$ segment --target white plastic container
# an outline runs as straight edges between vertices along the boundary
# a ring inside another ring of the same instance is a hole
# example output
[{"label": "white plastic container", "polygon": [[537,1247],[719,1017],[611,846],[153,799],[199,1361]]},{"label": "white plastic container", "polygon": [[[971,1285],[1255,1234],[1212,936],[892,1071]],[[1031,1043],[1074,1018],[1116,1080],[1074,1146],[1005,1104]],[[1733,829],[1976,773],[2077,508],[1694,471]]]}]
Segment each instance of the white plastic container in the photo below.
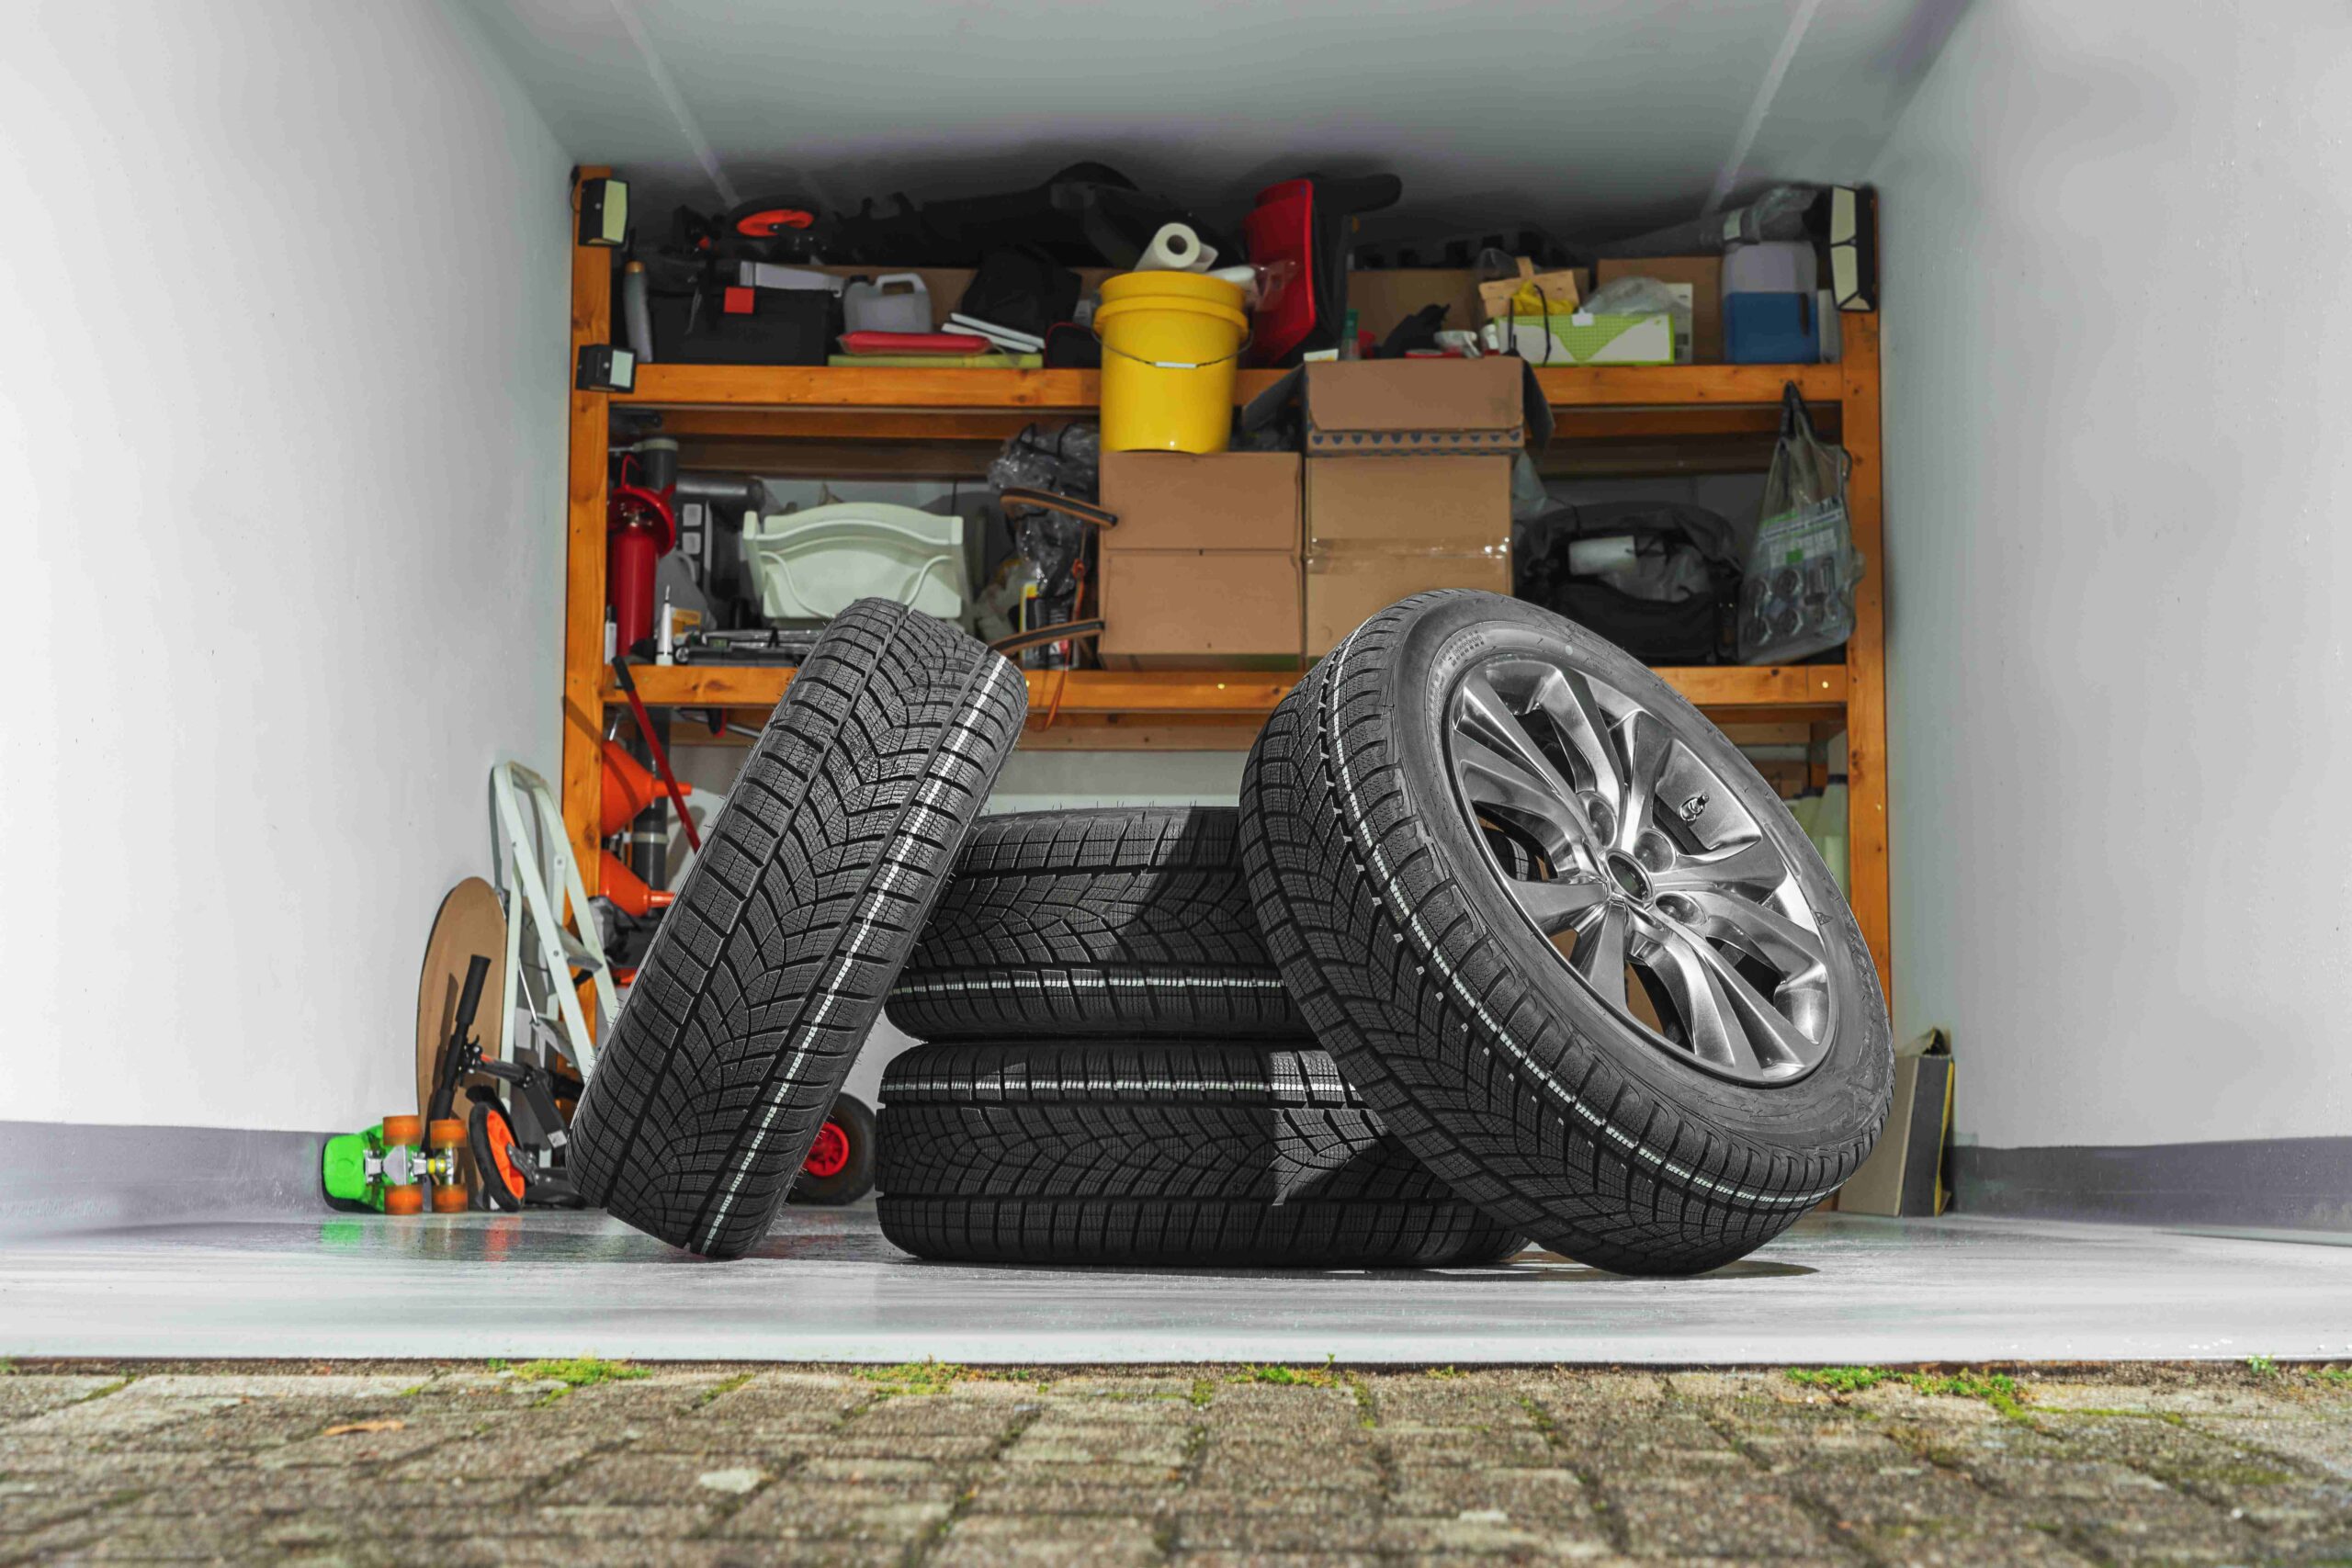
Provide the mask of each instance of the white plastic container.
[{"label": "white plastic container", "polygon": [[858,598],[873,596],[899,601],[944,620],[961,622],[967,599],[963,519],[888,503],[855,502],[746,520],[742,539],[746,565],[758,589],[763,615],[775,620],[826,619],[839,614]]},{"label": "white plastic container", "polygon": [[846,331],[910,333],[929,333],[933,330],[932,308],[925,282],[918,273],[905,272],[882,275],[871,282],[851,282],[842,293]]},{"label": "white plastic container", "polygon": [[1721,296],[1745,293],[1812,295],[1816,289],[1816,263],[1815,250],[1809,242],[1770,242],[1733,247],[1724,253],[1721,271]]}]

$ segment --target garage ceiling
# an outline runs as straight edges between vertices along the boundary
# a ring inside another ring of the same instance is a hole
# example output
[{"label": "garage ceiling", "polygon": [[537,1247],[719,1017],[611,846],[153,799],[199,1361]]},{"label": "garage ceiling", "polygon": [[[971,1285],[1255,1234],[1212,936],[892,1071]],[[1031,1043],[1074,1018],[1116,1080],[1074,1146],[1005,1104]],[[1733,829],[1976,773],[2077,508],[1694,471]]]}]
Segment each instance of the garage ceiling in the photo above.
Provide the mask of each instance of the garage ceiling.
[{"label": "garage ceiling", "polygon": [[1534,224],[1586,239],[1680,220],[1771,178],[1859,179],[1969,0],[1666,0],[1538,4],[1473,0],[870,0],[842,6],[787,0],[463,0],[570,152],[629,173],[644,211],[792,193],[837,209],[901,190],[919,197],[1023,188],[1079,159],[1100,160],[1210,216],[1237,212],[1261,185],[1299,173],[1396,172],[1405,179],[1406,203],[1372,231],[1402,234]]}]

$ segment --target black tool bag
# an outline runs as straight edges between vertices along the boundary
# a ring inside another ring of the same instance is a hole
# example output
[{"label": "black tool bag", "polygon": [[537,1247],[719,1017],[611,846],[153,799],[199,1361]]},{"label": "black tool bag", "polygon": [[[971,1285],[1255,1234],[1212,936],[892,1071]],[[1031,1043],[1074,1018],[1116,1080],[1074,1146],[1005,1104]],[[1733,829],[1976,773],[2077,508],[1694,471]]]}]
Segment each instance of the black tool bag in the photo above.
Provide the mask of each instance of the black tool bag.
[{"label": "black tool bag", "polygon": [[1705,508],[1676,502],[1628,502],[1557,508],[1514,527],[1514,587],[1517,596],[1556,611],[1652,664],[1705,664],[1729,660],[1741,575],[1736,531],[1729,521]]}]

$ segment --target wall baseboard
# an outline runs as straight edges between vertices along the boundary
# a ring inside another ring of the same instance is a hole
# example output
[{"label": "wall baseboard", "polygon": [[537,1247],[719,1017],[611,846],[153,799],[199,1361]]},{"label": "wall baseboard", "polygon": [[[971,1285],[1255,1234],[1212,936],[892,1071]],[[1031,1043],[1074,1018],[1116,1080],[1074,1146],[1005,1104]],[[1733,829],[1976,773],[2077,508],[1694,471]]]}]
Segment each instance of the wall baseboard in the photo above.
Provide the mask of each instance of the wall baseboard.
[{"label": "wall baseboard", "polygon": [[2352,1233],[2352,1135],[2133,1146],[2068,1146],[2004,1149],[1963,1145],[1952,1149],[1956,1212],[2154,1224],[2188,1224]]},{"label": "wall baseboard", "polygon": [[0,1238],[73,1231],[99,1231],[197,1220],[229,1220],[292,1213],[321,1216],[329,1213],[320,1189],[320,1156],[326,1134],[297,1132],[0,1121]]}]

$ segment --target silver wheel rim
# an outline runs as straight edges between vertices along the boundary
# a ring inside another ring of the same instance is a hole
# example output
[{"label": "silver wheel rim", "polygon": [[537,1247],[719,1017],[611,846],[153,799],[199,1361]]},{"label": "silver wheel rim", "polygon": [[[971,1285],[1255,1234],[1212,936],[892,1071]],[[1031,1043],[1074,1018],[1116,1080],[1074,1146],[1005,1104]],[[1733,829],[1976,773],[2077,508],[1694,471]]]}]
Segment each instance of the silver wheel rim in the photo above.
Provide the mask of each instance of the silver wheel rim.
[{"label": "silver wheel rim", "polygon": [[1596,678],[1544,657],[1506,655],[1486,660],[1463,676],[1450,700],[1446,750],[1458,802],[1498,884],[1577,983],[1671,1058],[1718,1077],[1766,1086],[1804,1078],[1826,1056],[1835,1022],[1824,940],[1791,861],[1713,766],[1682,740],[1655,709]]}]

